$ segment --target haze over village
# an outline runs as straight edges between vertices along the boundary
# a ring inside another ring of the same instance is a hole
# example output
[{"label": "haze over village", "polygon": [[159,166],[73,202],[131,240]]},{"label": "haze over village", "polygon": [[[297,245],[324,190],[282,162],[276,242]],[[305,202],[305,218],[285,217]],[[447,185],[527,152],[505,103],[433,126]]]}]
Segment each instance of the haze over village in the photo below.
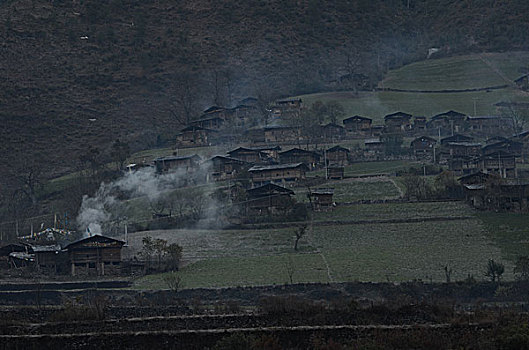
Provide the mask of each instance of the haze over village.
[{"label": "haze over village", "polygon": [[3,321],[0,342],[5,349],[58,348],[300,349],[524,349],[529,347],[529,5],[523,1],[373,0],[234,2],[104,1],[54,2],[14,0],[0,4],[3,88],[0,92],[3,160],[0,164],[0,311]]}]

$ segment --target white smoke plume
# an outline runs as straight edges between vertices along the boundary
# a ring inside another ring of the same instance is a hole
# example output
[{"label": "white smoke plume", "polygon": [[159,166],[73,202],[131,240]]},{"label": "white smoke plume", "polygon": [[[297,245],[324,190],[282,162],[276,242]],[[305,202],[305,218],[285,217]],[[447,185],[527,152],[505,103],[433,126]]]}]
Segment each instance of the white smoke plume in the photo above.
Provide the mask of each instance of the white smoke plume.
[{"label": "white smoke plume", "polygon": [[[77,219],[77,223],[80,230],[88,237],[88,232],[91,234],[102,234],[111,222],[119,220],[119,213],[123,211],[121,200],[142,197],[150,203],[157,201],[165,195],[170,192],[188,185],[192,185],[205,182],[208,171],[208,164],[204,163],[198,170],[192,172],[188,172],[184,169],[175,169],[169,172],[161,174],[157,174],[154,168],[144,168],[137,171],[125,174],[124,176],[110,183],[102,183],[99,189],[93,197],[83,196],[81,207]],[[216,211],[217,203],[213,200],[208,198],[207,210],[204,210],[204,215],[216,215]]]}]

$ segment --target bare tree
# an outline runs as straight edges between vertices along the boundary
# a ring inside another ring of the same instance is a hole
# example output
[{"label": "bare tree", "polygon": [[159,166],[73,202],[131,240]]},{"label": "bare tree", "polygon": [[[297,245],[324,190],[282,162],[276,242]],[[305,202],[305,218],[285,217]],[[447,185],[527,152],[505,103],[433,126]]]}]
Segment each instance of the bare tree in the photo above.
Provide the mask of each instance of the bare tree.
[{"label": "bare tree", "polygon": [[289,278],[290,285],[291,284],[293,284],[293,276],[295,271],[293,261],[291,256],[289,255],[285,264],[286,271]]},{"label": "bare tree", "polygon": [[298,244],[300,239],[305,235],[307,227],[306,223],[305,225],[300,226],[295,230],[296,240],[295,238],[294,250],[297,251],[298,249]]},{"label": "bare tree", "polygon": [[517,107],[513,102],[509,102],[503,107],[501,107],[501,114],[505,117],[512,119],[514,133],[517,134],[523,131],[529,119],[529,114],[527,108]]}]

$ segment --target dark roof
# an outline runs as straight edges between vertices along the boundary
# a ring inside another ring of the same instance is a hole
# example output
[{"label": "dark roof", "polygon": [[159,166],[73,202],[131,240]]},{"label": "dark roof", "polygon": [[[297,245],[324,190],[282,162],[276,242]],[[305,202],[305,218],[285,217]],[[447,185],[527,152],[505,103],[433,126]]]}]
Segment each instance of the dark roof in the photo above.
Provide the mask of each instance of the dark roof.
[{"label": "dark roof", "polygon": [[465,114],[455,111],[451,110],[449,111],[435,115],[430,119],[434,120],[439,119],[445,117],[465,117]]},{"label": "dark roof", "polygon": [[205,114],[210,113],[212,112],[224,110],[225,108],[217,106],[212,106],[202,112]]},{"label": "dark roof", "polygon": [[177,161],[180,160],[196,159],[197,157],[199,161],[201,159],[199,155],[193,154],[195,155],[183,156],[172,156],[160,157],[155,159],[154,162]]},{"label": "dark roof", "polygon": [[329,123],[324,125],[321,127],[326,128],[332,127],[337,128],[344,129],[344,127],[335,123]]},{"label": "dark roof", "polygon": [[257,103],[258,101],[258,99],[254,97],[247,97],[243,99],[240,102],[240,104],[244,104],[245,105],[251,103]]},{"label": "dark roof", "polygon": [[512,119],[508,117],[496,116],[468,116],[467,120],[495,120],[508,119]]},{"label": "dark roof", "polygon": [[436,139],[433,138],[428,136],[421,136],[417,138],[412,141],[411,140],[411,144],[415,143],[415,142],[419,141],[423,142],[425,140],[430,141],[435,143],[437,142]]},{"label": "dark roof", "polygon": [[372,121],[372,119],[370,118],[365,117],[357,115],[350,117],[343,120],[342,123],[346,123],[358,120]]},{"label": "dark roof", "polygon": [[214,159],[219,159],[234,162],[242,164],[250,164],[247,162],[236,158],[224,156],[218,155],[216,156],[215,156],[210,159],[211,161]]},{"label": "dark roof", "polygon": [[198,126],[194,125],[190,125],[186,127],[182,129],[181,128],[181,132],[194,131],[200,131],[202,130],[210,132],[217,132],[216,130],[208,129]]},{"label": "dark roof", "polygon": [[300,167],[302,167],[308,170],[308,167],[303,163],[290,163],[288,164],[267,165],[257,165],[252,167],[247,171],[252,172],[264,171],[273,170],[290,169],[294,169]]},{"label": "dark roof", "polygon": [[302,100],[300,99],[285,99],[281,100],[277,100],[276,103],[281,104],[289,103],[294,102],[300,102],[301,104]]},{"label": "dark roof", "polygon": [[53,244],[55,245],[33,245],[32,248],[33,252],[36,253],[55,252],[61,251],[61,246],[57,244]]},{"label": "dark roof", "polygon": [[500,136],[495,136],[490,138],[485,141],[488,144],[495,144],[499,142],[509,141],[508,140],[508,139],[504,137]]},{"label": "dark roof", "polygon": [[450,142],[469,141],[473,140],[473,137],[468,136],[460,134],[454,134],[454,135],[441,139],[441,144],[449,143]]},{"label": "dark roof", "polygon": [[480,180],[489,178],[492,175],[478,171],[478,172],[462,176],[458,178],[458,181],[463,184],[469,183],[467,182],[470,180],[475,179],[475,178]]},{"label": "dark roof", "polygon": [[450,146],[454,146],[471,147],[479,147],[483,146],[479,143],[467,142],[448,142],[447,144]]},{"label": "dark roof", "polygon": [[389,114],[384,117],[385,120],[392,119],[405,118],[409,119],[413,116],[412,115],[404,112],[400,112],[400,111],[398,112],[394,112],[396,113]]},{"label": "dark roof", "polygon": [[519,82],[523,81],[523,80],[528,78],[529,75],[527,74],[525,74],[523,75],[513,81],[515,82]]},{"label": "dark roof", "polygon": [[326,152],[334,152],[341,151],[350,152],[350,150],[344,147],[338,145],[336,146],[335,146],[327,150]]},{"label": "dark roof", "polygon": [[279,193],[283,194],[294,195],[294,192],[291,190],[275,184],[269,183],[264,185],[247,190],[248,194],[253,197],[268,196]]},{"label": "dark roof", "polygon": [[318,189],[314,189],[310,191],[310,195],[333,195],[334,191],[334,188],[320,188]]},{"label": "dark roof", "polygon": [[201,122],[213,120],[218,120],[223,121],[225,120],[217,116],[212,116],[214,117],[209,117],[198,119],[192,121],[191,124],[193,124]]},{"label": "dark roof", "polygon": [[495,151],[482,156],[481,157],[480,159],[488,159],[507,158],[511,158],[515,156],[511,153],[507,152],[503,150],[497,150]]},{"label": "dark roof", "polygon": [[294,127],[290,126],[279,126],[275,125],[277,126],[267,126],[263,127],[263,130],[280,130],[285,129],[283,130],[295,129]]},{"label": "dark roof", "polygon": [[126,243],[125,242],[109,237],[97,234],[90,237],[83,238],[76,241],[70,243],[63,248],[66,249],[70,249],[78,245],[91,242],[100,243],[118,243],[122,245]]},{"label": "dark roof", "polygon": [[240,151],[244,151],[260,153],[262,151],[255,149],[243,147],[239,147],[235,149],[227,152],[227,154],[231,154],[236,153]]},{"label": "dark roof", "polygon": [[315,155],[313,156],[321,157],[319,156],[321,155],[314,151],[311,151],[298,148],[292,148],[292,149],[285,151],[279,153],[280,157],[282,155],[286,155],[291,153],[306,154]]}]

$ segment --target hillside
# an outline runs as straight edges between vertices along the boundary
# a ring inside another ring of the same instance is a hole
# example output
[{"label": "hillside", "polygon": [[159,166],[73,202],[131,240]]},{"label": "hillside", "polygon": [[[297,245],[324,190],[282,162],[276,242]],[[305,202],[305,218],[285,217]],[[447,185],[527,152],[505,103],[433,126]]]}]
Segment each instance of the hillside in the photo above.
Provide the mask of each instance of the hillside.
[{"label": "hillside", "polygon": [[526,48],[527,43],[527,4],[522,1],[498,2],[420,1],[397,1],[343,1],[325,2],[317,0],[297,2],[272,1],[216,2],[205,0],[189,2],[157,1],[93,1],[75,2],[14,0],[0,4],[0,18],[4,25],[0,28],[3,86],[0,90],[1,118],[6,128],[2,129],[2,153],[12,160],[24,156],[53,162],[51,173],[66,171],[89,144],[103,149],[117,137],[125,137],[137,150],[155,144],[157,135],[166,133],[179,125],[181,109],[175,102],[182,93],[182,86],[192,85],[187,100],[193,98],[192,114],[213,103],[212,73],[216,72],[224,76],[225,103],[255,93],[264,84],[276,94],[309,92],[336,87],[336,78],[351,73],[362,73],[375,85],[386,69],[424,58],[428,47],[440,47],[442,55],[477,50]]},{"label": "hillside", "polygon": [[[382,125],[384,115],[400,110],[415,115],[431,116],[450,110],[456,110],[471,115],[490,115],[501,114],[502,110],[496,104],[500,102],[516,102],[529,103],[529,94],[513,86],[513,80],[520,76],[529,63],[529,52],[510,52],[506,53],[490,53],[463,55],[446,58],[426,60],[410,64],[394,70],[390,70],[378,85],[379,89],[410,90],[408,91],[363,91],[356,94],[351,92],[335,92],[299,95],[308,105],[319,100],[324,102],[335,101],[341,103],[348,116],[356,114],[369,116]],[[462,91],[468,89],[484,89],[481,91]],[[447,91],[460,90],[460,92],[445,92]],[[496,90],[495,86],[505,86]],[[420,91],[430,91],[424,94]]]}]

